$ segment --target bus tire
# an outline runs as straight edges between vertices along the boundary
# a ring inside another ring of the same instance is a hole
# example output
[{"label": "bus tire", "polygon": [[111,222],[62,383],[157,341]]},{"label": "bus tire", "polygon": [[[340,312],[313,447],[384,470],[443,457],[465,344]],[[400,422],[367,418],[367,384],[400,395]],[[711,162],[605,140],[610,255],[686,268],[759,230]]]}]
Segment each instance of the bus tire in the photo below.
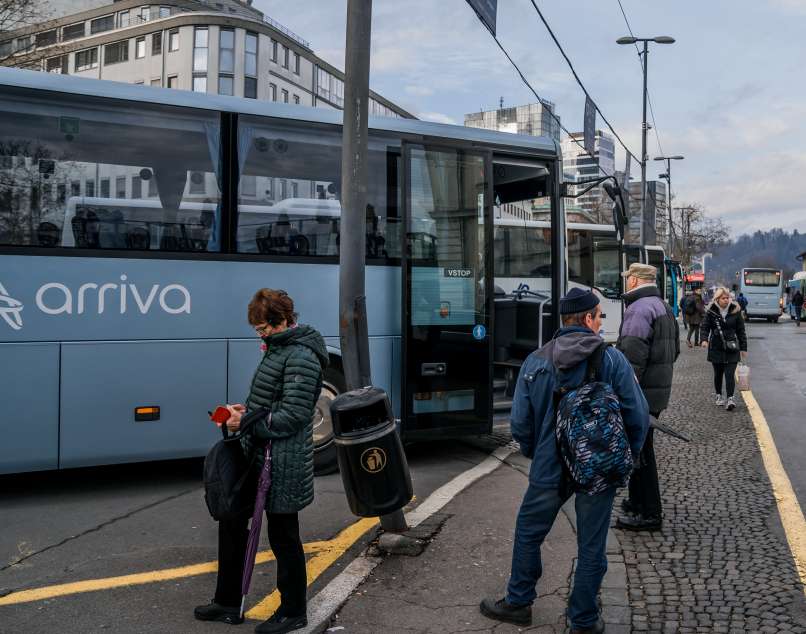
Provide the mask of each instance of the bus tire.
[{"label": "bus tire", "polygon": [[341,368],[332,366],[325,369],[323,373],[323,385],[314,414],[314,476],[328,475],[338,471],[338,465],[332,425],[329,409],[330,403],[337,396],[346,390],[346,383]]}]

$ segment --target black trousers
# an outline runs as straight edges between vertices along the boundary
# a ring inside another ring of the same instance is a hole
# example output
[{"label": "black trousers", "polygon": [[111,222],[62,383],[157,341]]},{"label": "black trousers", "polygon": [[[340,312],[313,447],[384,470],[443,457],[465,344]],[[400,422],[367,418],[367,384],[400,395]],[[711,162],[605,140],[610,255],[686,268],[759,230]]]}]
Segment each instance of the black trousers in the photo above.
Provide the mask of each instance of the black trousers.
[{"label": "black trousers", "polygon": [[[298,513],[282,514],[266,513],[269,542],[277,563],[277,587],[281,596],[281,605],[278,612],[290,616],[300,616],[306,614],[306,591],[307,587],[306,564],[302,543],[299,533]],[[251,514],[242,518],[219,522],[219,538],[217,587],[214,602],[226,606],[241,606],[241,587],[248,536],[248,524]]]},{"label": "black trousers", "polygon": [[723,376],[725,381],[726,396],[730,397],[734,396],[735,388],[735,374],[738,363],[727,363],[723,364],[717,363],[713,363],[714,373],[714,386],[716,394],[721,394],[722,390]]},{"label": "black trousers", "polygon": [[628,488],[630,505],[636,513],[644,518],[662,518],[662,508],[653,439],[654,429],[650,427],[639,458],[639,464],[630,477]]},{"label": "black trousers", "polygon": [[693,334],[695,338],[695,345],[698,346],[700,345],[700,325],[698,324],[696,325],[689,323],[688,328],[687,341],[690,342]]}]

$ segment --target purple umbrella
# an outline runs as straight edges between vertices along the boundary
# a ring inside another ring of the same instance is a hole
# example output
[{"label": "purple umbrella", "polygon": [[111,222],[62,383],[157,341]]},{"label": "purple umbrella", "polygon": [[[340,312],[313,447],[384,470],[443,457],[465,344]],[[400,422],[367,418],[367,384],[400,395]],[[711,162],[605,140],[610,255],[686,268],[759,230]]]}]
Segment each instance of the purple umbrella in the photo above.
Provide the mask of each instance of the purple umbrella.
[{"label": "purple umbrella", "polygon": [[245,599],[249,592],[260,536],[263,515],[266,499],[271,486],[271,440],[265,447],[264,462],[259,478],[253,514],[250,526],[243,571],[242,582],[242,599],[240,615],[243,619]]}]

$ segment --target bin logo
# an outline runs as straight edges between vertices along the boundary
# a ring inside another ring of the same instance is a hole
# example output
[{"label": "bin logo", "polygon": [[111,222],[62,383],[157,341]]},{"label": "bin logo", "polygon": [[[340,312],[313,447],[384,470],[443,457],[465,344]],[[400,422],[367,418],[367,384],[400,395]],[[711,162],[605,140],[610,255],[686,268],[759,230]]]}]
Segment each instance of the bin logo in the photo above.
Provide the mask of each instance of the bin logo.
[{"label": "bin logo", "polygon": [[23,309],[23,304],[19,301],[9,296],[4,286],[0,283],[0,315],[13,330],[20,330],[23,326],[21,312]]},{"label": "bin logo", "polygon": [[378,473],[384,469],[386,465],[387,459],[385,452],[381,449],[377,447],[372,447],[365,450],[361,455],[360,461],[364,470],[372,474]]}]

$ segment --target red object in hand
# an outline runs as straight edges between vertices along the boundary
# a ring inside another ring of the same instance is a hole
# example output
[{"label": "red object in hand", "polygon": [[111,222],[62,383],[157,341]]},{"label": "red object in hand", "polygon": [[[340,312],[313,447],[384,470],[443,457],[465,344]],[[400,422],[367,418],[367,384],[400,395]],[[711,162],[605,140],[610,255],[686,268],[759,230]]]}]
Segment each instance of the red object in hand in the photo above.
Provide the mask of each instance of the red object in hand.
[{"label": "red object in hand", "polygon": [[210,415],[211,420],[219,426],[227,422],[231,415],[230,411],[226,407],[220,406]]}]

